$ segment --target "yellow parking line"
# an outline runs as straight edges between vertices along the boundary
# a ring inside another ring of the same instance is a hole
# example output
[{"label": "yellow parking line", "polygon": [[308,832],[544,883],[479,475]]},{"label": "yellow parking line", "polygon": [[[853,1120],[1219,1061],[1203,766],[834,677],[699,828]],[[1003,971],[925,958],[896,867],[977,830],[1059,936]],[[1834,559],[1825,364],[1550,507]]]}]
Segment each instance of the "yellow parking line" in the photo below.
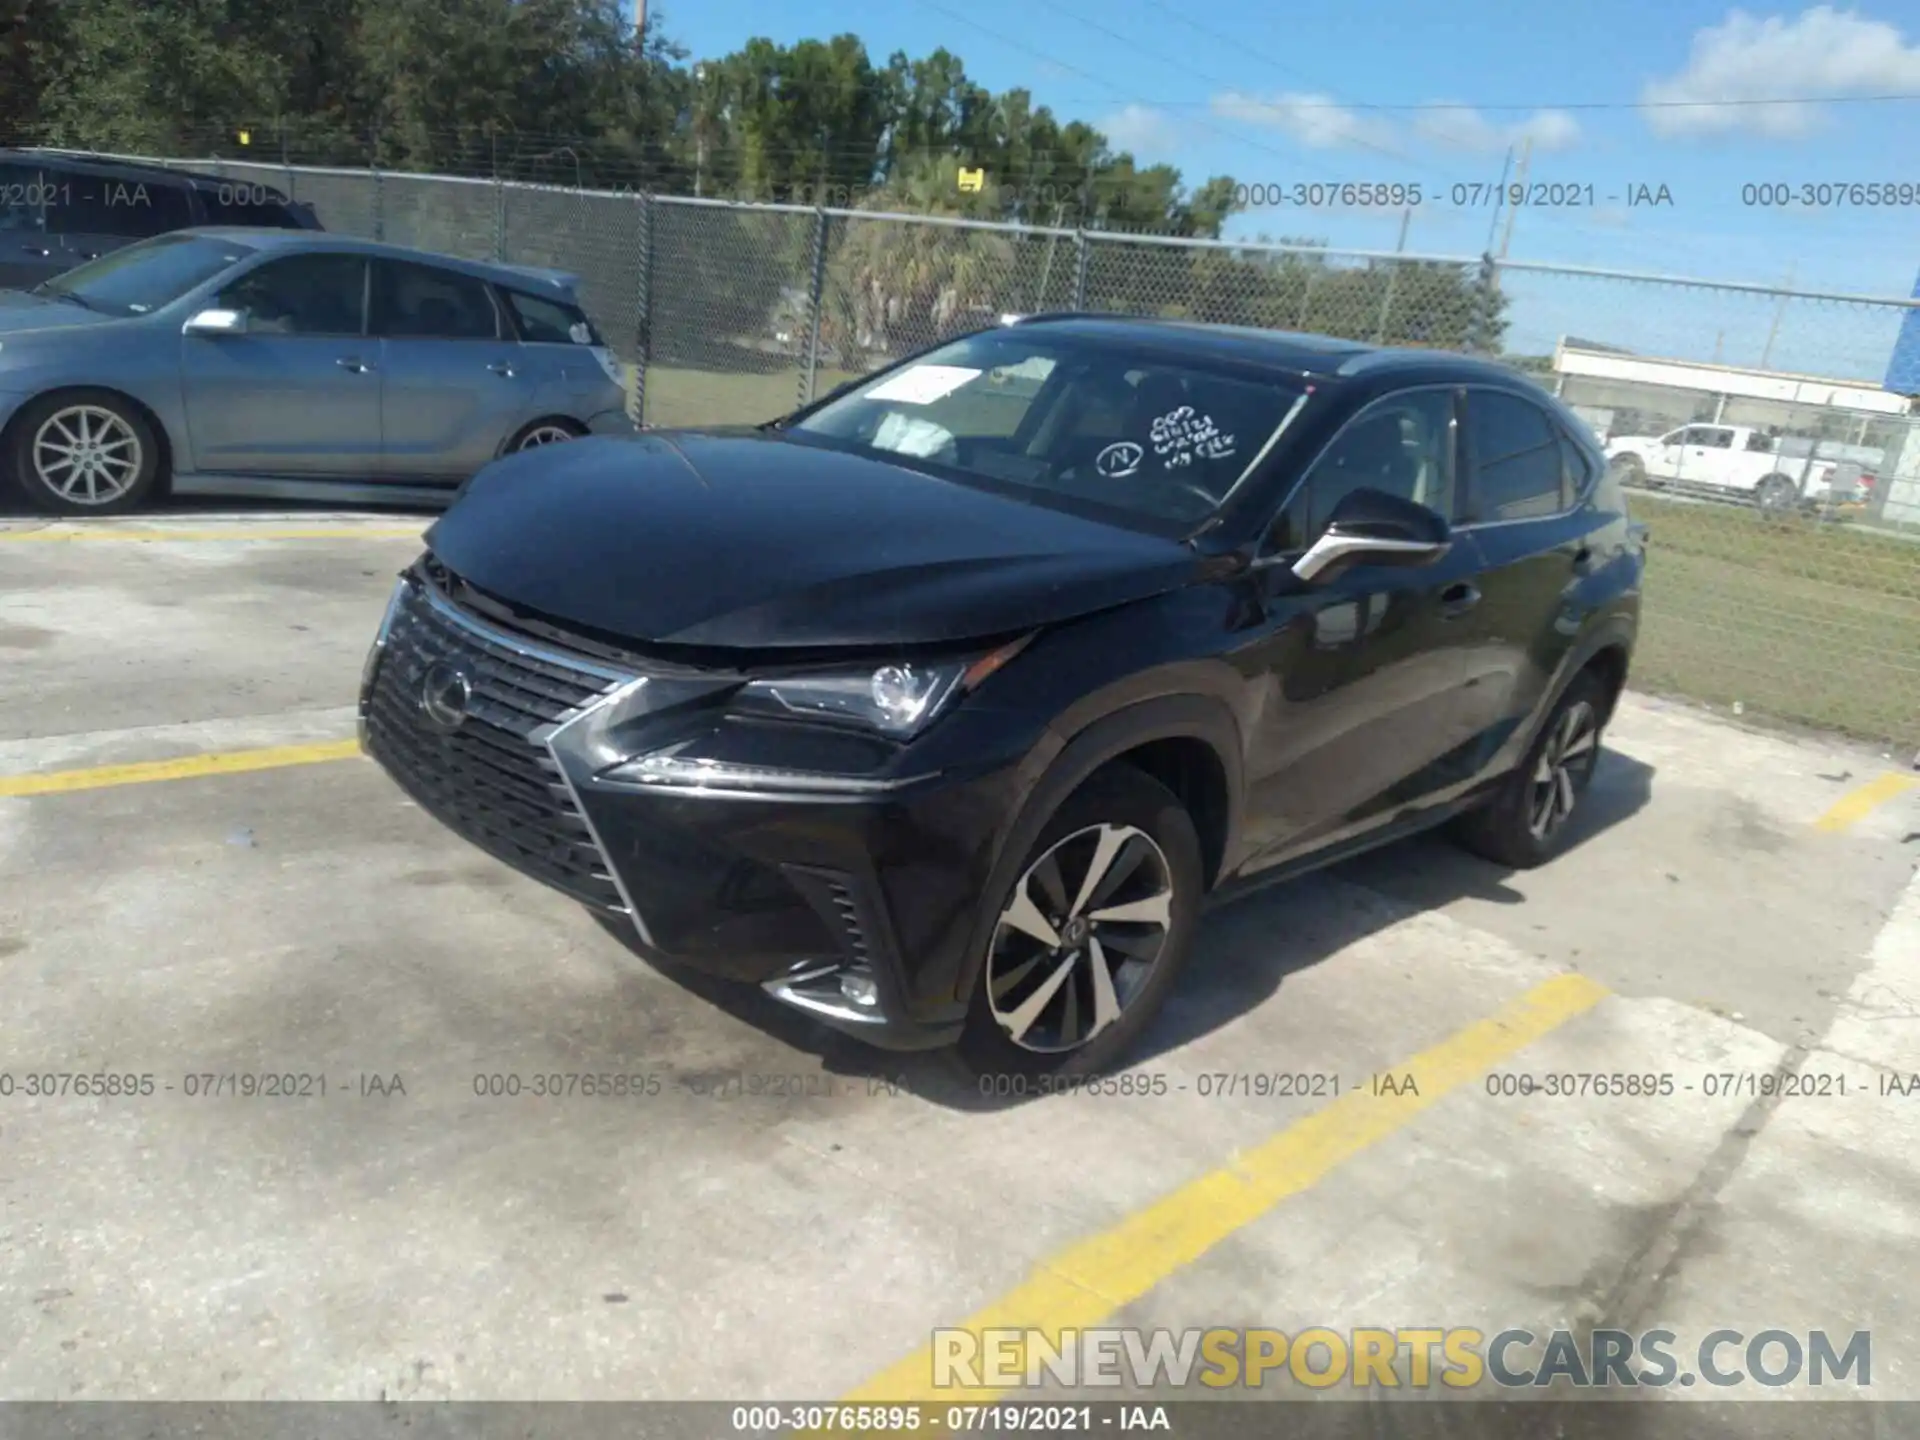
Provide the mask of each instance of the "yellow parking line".
[{"label": "yellow parking line", "polygon": [[357,741],[347,740],[201,754],[166,760],[139,762],[33,774],[0,776],[0,798],[55,794],[126,785],[258,771],[356,758],[361,753]]},{"label": "yellow parking line", "polygon": [[235,526],[229,528],[189,530],[132,530],[106,527],[62,532],[36,531],[0,532],[0,543],[57,543],[111,541],[140,542],[185,542],[351,538],[420,538],[426,526],[412,527],[357,527],[351,526],[282,528]]},{"label": "yellow parking line", "polygon": [[[1583,976],[1568,974],[1549,980],[1434,1047],[1381,1072],[1395,1077],[1392,1089],[1351,1091],[1227,1164],[1040,1265],[1031,1279],[955,1327],[975,1333],[1004,1328],[1038,1330],[1057,1345],[1060,1331],[1095,1326],[1281,1203],[1309,1189],[1354,1156],[1405,1126],[1432,1104],[1605,998],[1607,990]],[[851,1403],[898,1403],[986,1399],[993,1393],[933,1389],[933,1350],[929,1345],[876,1376],[846,1398]]]},{"label": "yellow parking line", "polygon": [[1920,779],[1895,772],[1888,772],[1846,794],[1815,822],[1816,829],[1831,833],[1845,831],[1876,809],[1920,785]]}]

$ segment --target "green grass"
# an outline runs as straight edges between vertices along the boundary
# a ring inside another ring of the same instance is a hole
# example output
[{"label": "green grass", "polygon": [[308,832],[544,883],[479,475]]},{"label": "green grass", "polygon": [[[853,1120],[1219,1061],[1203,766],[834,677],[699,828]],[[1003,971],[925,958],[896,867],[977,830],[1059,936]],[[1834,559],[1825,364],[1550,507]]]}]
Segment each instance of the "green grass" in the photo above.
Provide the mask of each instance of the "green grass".
[{"label": "green grass", "polygon": [[1920,545],[1845,525],[1804,520],[1768,521],[1734,506],[1680,504],[1637,496],[1630,502],[1634,514],[1652,525],[1642,633],[1634,664],[1635,686],[1722,705],[1741,703],[1745,711],[1910,747],[1920,744]]},{"label": "green grass", "polygon": [[[1652,527],[1642,634],[1634,665],[1635,687],[1725,706],[1740,702],[1744,711],[1909,747],[1920,746],[1920,544],[1876,534],[1845,524],[1769,519],[1731,505],[1678,503],[1636,494],[1630,508]],[[647,376],[647,419],[658,426],[756,422],[790,411],[799,400],[799,368],[764,374],[729,374],[654,367]],[[816,394],[852,377],[846,372],[824,369],[816,375]]]},{"label": "green grass", "polygon": [[[771,419],[795,409],[799,405],[803,370],[798,366],[762,374],[731,374],[654,366],[647,371],[645,398],[647,423],[657,426],[689,426],[753,423]],[[815,373],[816,396],[853,377],[849,372],[823,369]]]}]

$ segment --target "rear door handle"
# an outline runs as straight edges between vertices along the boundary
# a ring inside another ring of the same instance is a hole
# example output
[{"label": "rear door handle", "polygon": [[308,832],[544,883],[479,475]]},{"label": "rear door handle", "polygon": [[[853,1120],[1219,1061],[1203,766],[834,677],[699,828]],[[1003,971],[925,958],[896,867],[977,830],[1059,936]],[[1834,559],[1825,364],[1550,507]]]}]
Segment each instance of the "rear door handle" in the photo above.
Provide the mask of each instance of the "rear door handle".
[{"label": "rear door handle", "polygon": [[368,373],[374,368],[356,357],[345,357],[337,361],[338,366],[350,372],[360,374]]},{"label": "rear door handle", "polygon": [[513,378],[516,372],[511,364],[504,362],[497,362],[487,367],[490,372],[504,378]]},{"label": "rear door handle", "polygon": [[50,257],[52,252],[49,248],[27,244],[20,247],[24,253],[44,258]]},{"label": "rear door handle", "polygon": [[1465,614],[1476,606],[1482,597],[1480,591],[1472,583],[1461,581],[1451,585],[1441,592],[1440,603],[1443,617],[1452,618]]}]

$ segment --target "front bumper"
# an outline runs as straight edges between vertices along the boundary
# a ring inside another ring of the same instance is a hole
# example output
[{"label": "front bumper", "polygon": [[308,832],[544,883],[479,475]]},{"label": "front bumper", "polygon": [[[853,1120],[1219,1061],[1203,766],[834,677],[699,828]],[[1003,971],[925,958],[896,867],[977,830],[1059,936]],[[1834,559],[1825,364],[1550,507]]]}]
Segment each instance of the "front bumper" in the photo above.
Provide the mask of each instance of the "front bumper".
[{"label": "front bumper", "polygon": [[[631,924],[633,947],[652,957],[763,987],[771,996],[880,1047],[902,1049],[940,1046],[958,1037],[983,893],[1019,795],[1010,772],[756,790],[645,784],[609,777],[615,765],[724,720],[723,683],[682,675],[644,675],[536,641],[470,613],[416,573],[398,586],[365,671],[360,705],[362,746],[427,812],[488,853],[595,910]],[[460,693],[464,679],[464,713],[449,726],[446,702]]]}]

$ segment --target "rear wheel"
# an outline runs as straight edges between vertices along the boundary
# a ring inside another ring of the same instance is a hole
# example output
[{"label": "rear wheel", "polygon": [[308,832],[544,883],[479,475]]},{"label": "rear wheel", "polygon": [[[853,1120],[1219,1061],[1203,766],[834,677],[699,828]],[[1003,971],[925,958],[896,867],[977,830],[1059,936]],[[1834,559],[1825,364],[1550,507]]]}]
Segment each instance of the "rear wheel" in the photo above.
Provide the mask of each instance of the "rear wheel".
[{"label": "rear wheel", "polygon": [[1800,498],[1798,488],[1792,479],[1784,475],[1776,474],[1764,478],[1757,486],[1754,499],[1756,507],[1764,513],[1772,515],[1788,514],[1798,509]]},{"label": "rear wheel", "polygon": [[534,422],[521,431],[508,446],[509,452],[513,453],[580,438],[586,431],[575,422],[569,419],[551,418]]},{"label": "rear wheel", "polygon": [[1488,803],[1459,819],[1454,832],[1464,847],[1482,857],[1515,869],[1531,869],[1554,857],[1565,844],[1569,823],[1590,783],[1598,761],[1609,700],[1605,685],[1590,671],[1582,671],[1568,686],[1522,764],[1509,773]]},{"label": "rear wheel", "polygon": [[1204,882],[1199,839],[1189,814],[1167,788],[1131,766],[1117,765],[1098,773],[1064,803],[1030,849],[1000,905],[959,1048],[960,1059],[975,1075],[1085,1075],[1103,1070],[1124,1056],[1157,1011],[1187,958]]},{"label": "rear wheel", "polygon": [[152,491],[160,470],[160,446],[151,426],[136,408],[117,395],[98,391],[74,391],[46,397],[27,406],[12,431],[10,464],[31,505],[54,514],[120,514],[137,508]]}]

